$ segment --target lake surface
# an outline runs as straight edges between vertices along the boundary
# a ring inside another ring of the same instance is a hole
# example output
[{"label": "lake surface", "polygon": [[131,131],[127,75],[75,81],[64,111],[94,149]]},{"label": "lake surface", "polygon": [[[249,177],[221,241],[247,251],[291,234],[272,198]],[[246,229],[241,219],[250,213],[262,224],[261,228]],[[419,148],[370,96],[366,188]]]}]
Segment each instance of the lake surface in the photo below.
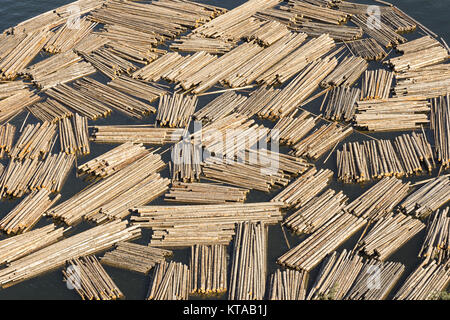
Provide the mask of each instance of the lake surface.
[{"label": "lake surface", "polygon": [[[0,299],[80,299],[74,290],[68,290],[63,282],[61,268],[0,291]],[[432,30],[450,44],[448,17],[448,8],[450,0],[431,1],[407,0],[390,1]],[[41,13],[71,2],[70,0],[3,0],[0,9],[0,31]],[[145,299],[150,281],[149,276],[114,268],[104,267],[128,299]],[[390,257],[389,260],[402,262],[406,267],[405,273],[391,293],[395,293],[400,285],[419,262],[417,256],[424,237],[424,230]],[[268,274],[274,272],[278,267],[276,260],[280,255],[288,250],[281,228],[278,224],[269,228],[268,243]],[[134,120],[114,112],[110,117],[93,122],[89,125],[116,124],[135,124],[154,123],[155,115],[150,116],[142,120]],[[62,190],[62,202],[85,187],[88,184],[75,176],[75,170],[72,171]],[[374,184],[360,184],[344,185],[334,179],[329,187],[338,190],[342,190],[352,200]],[[91,143],[91,155],[78,159],[79,164],[87,161],[111,149],[117,145],[99,144]],[[244,0],[203,0],[202,2],[231,9],[245,2]],[[276,190],[269,194],[253,191],[249,194],[248,202],[268,201],[276,194]],[[326,155],[314,163],[319,168],[336,169],[336,157],[334,152],[327,162],[323,163]],[[19,201],[0,201],[0,218],[8,213]],[[173,259],[188,264],[189,260],[189,249],[175,251]],[[346,241],[338,250],[345,248],[353,248],[362,230]],[[319,113],[319,109],[322,99],[320,98],[308,104],[305,108],[314,113]],[[303,238],[287,233],[287,238],[291,247],[299,243]],[[405,132],[370,134],[377,138],[392,138]],[[199,107],[203,106],[217,96],[215,95],[199,96]],[[76,233],[94,226],[88,223],[82,223],[74,228],[71,232]],[[361,141],[369,138],[355,133],[344,141]],[[151,234],[144,229],[143,236],[135,242],[147,244]],[[27,114],[23,113],[11,122],[20,127]],[[412,182],[430,178],[430,174],[408,178]],[[36,227],[43,226],[50,223],[51,219],[42,219]],[[404,35],[410,39],[420,37],[420,32]],[[380,63],[371,63],[370,69],[381,67]],[[310,275],[310,282],[314,280],[318,267]],[[272,127],[275,123],[268,121],[262,121],[266,126]],[[31,114],[26,123],[37,122]],[[152,204],[160,204],[164,202],[160,198],[155,200]],[[169,161],[169,152],[163,155],[165,162]],[[94,75],[97,80],[107,80],[100,75]],[[161,175],[169,176],[168,170],[164,170]],[[437,170],[433,170],[433,176],[437,175]],[[374,3],[369,1],[356,1],[367,3]],[[0,240],[6,237],[0,235]],[[426,130],[430,138],[430,131]],[[288,150],[281,147],[281,151]],[[340,144],[337,149],[342,149]],[[232,244],[228,247],[231,251]],[[223,296],[218,298],[227,298]]]}]

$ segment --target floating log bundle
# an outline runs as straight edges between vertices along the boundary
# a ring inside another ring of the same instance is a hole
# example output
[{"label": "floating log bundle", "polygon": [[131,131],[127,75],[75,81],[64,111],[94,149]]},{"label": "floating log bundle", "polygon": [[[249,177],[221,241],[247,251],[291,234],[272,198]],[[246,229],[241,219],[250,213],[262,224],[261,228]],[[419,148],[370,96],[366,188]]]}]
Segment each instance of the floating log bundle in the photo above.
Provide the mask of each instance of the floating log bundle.
[{"label": "floating log bundle", "polygon": [[3,99],[11,96],[17,93],[18,91],[29,88],[29,84],[25,82],[22,80],[18,80],[14,81],[0,82],[0,99]]},{"label": "floating log bundle", "polygon": [[247,35],[248,40],[252,40],[254,39],[264,46],[269,46],[273,44],[278,40],[289,33],[288,28],[283,24],[279,22],[275,21],[266,21],[256,30]]},{"label": "floating log bundle", "polygon": [[288,176],[283,173],[278,167],[274,169],[269,166],[256,163],[249,164],[238,161],[223,159],[215,157],[209,157],[202,164],[202,173],[206,179],[226,183],[238,187],[257,190],[267,192],[276,185],[280,185],[284,186],[288,184],[289,180]]},{"label": "floating log bundle", "polygon": [[324,113],[324,117],[327,119],[339,121],[343,120],[347,121],[351,121],[353,119],[356,109],[356,102],[359,100],[361,91],[359,88],[351,88],[343,86],[344,87],[336,87],[332,89],[330,93],[330,97],[327,102]]},{"label": "floating log bundle", "polygon": [[430,260],[436,260],[440,264],[450,259],[450,224],[449,207],[444,208],[446,209],[437,210],[428,221],[427,232],[423,244],[419,253],[419,257],[425,258],[427,263]]},{"label": "floating log bundle", "polygon": [[5,124],[0,126],[0,159],[3,158],[4,154],[11,152],[12,147],[16,128],[15,126],[8,123]]},{"label": "floating log bundle", "polygon": [[235,111],[237,107],[243,104],[247,99],[247,97],[242,95],[236,94],[233,90],[228,92],[224,93],[215,98],[199,110],[194,113],[194,118],[199,121],[206,122],[213,122],[226,116],[230,114]]},{"label": "floating log bundle", "polygon": [[0,123],[6,122],[12,119],[23,111],[27,107],[32,105],[38,102],[43,98],[34,92],[27,89],[23,89],[18,91],[14,94],[0,101]]},{"label": "floating log bundle", "polygon": [[275,95],[268,105],[259,112],[258,115],[265,118],[269,118],[273,119],[285,117],[292,112],[313,93],[324,78],[336,67],[337,63],[336,58],[327,58],[323,59],[319,59],[309,64],[299,75],[289,82],[289,84]]},{"label": "floating log bundle", "polygon": [[45,30],[27,34],[22,40],[13,47],[9,53],[0,58],[0,78],[12,80],[31,62],[44,46],[49,37],[50,31]]},{"label": "floating log bundle", "polygon": [[361,75],[365,72],[368,66],[368,62],[362,58],[357,56],[346,56],[339,64],[321,83],[321,86],[326,88],[330,86],[336,86],[349,87],[358,80]]},{"label": "floating log bundle", "polygon": [[73,113],[67,108],[63,105],[57,101],[50,98],[48,98],[44,101],[39,103],[34,104],[31,106],[27,107],[27,110],[31,112],[35,117],[43,122],[48,121],[46,122],[55,123],[59,121],[64,118],[69,118],[73,116]]},{"label": "floating log bundle", "polygon": [[447,94],[446,98],[442,97],[432,100],[431,114],[430,119],[430,126],[434,133],[435,149],[437,159],[443,167],[448,169],[450,165],[450,142],[449,138],[450,130],[450,98],[448,94]]},{"label": "floating log bundle", "polygon": [[288,269],[283,271],[278,269],[270,276],[269,299],[272,300],[305,300],[308,275],[306,272]]},{"label": "floating log bundle", "polygon": [[53,224],[8,238],[0,241],[0,264],[9,264],[13,261],[19,259],[54,243],[63,238],[63,228],[58,228]]},{"label": "floating log bundle", "polygon": [[295,117],[294,118],[295,114],[282,118],[276,123],[271,132],[271,137],[274,139],[278,139],[280,143],[283,143],[289,145],[293,145],[300,141],[306,134],[312,130],[319,121],[319,117],[312,116],[308,111],[302,111],[299,116]]},{"label": "floating log bundle", "polygon": [[335,215],[298,245],[279,257],[277,261],[279,264],[300,270],[309,271],[315,267],[320,261],[337,248],[351,236],[359,230],[367,223],[366,219],[342,211],[339,214]]},{"label": "floating log bundle", "polygon": [[377,221],[369,231],[358,243],[358,250],[371,257],[383,261],[407,242],[425,227],[425,225],[417,219],[407,216],[402,213],[395,214],[391,213]]},{"label": "floating log bundle", "polygon": [[440,176],[430,181],[416,190],[410,195],[400,204],[400,208],[405,214],[409,214],[419,218],[425,218],[440,207],[450,200],[450,178],[447,176]]},{"label": "floating log bundle", "polygon": [[[70,226],[81,221],[81,219],[87,215],[96,218],[99,213],[107,217],[121,214],[125,216],[129,214],[127,209],[137,205],[142,204],[142,197],[155,197],[155,194],[149,192],[148,188],[152,189],[156,184],[157,180],[163,180],[162,183],[168,185],[167,179],[162,179],[155,173],[162,169],[165,165],[159,154],[151,153],[134,162],[107,178],[99,181],[90,185],[82,191],[47,212],[50,215],[55,218],[60,219]],[[114,206],[110,209],[116,214],[107,213],[105,206],[111,206],[114,202]],[[135,190],[140,188],[150,193],[143,195]],[[158,187],[157,191],[162,191]],[[165,187],[161,193],[165,192]]]},{"label": "floating log bundle", "polygon": [[130,45],[136,48],[143,48],[149,51],[160,43],[164,42],[164,37],[160,35],[153,33],[149,33],[130,28],[132,26],[126,26],[119,24],[107,24],[102,27],[99,32],[93,33],[94,36],[100,39],[104,39],[105,43],[113,42],[125,44],[125,43]]},{"label": "floating log bundle", "polygon": [[90,34],[83,38],[78,44],[74,46],[73,51],[81,56],[83,54],[88,54],[102,47],[110,41],[103,32],[101,35],[99,35],[95,33],[90,33]]},{"label": "floating log bundle", "polygon": [[318,171],[313,167],[303,174],[274,197],[273,197],[271,201],[278,202],[283,202],[286,206],[299,208],[303,206],[327,186],[333,174],[332,170],[325,169],[321,169]]},{"label": "floating log bundle", "polygon": [[108,83],[108,86],[114,89],[127,94],[141,99],[146,100],[150,103],[153,102],[162,96],[167,94],[167,90],[156,83],[153,84],[144,82],[130,77],[125,76],[121,76],[113,80]]},{"label": "floating log bundle", "polygon": [[165,258],[172,255],[171,251],[133,243],[129,242],[119,242],[114,250],[106,252],[100,260],[102,264],[146,274],[157,264],[165,260]]},{"label": "floating log bundle", "polygon": [[315,160],[317,160],[338,143],[344,139],[354,131],[350,126],[344,127],[336,123],[331,123],[320,127],[314,131],[309,135],[298,141],[298,142],[291,146],[293,150],[291,153],[297,157],[302,156]]},{"label": "floating log bundle", "polygon": [[154,271],[150,286],[149,293],[147,299],[150,300],[187,300],[190,292],[190,271],[187,265],[177,262],[172,261],[168,263],[164,260],[158,264]]},{"label": "floating log bundle", "polygon": [[431,146],[424,135],[413,132],[412,134],[404,134],[395,138],[393,142],[390,140],[377,140],[363,141],[362,144],[355,142],[344,143],[342,151],[337,150],[337,156],[338,178],[345,183],[362,182],[368,181],[386,176],[394,176],[398,177],[418,174],[426,170],[430,173],[434,165],[433,154]]},{"label": "floating log bundle", "polygon": [[236,45],[236,43],[225,40],[218,38],[207,38],[195,36],[182,36],[182,37],[175,39],[173,43],[170,45],[170,49],[175,51],[186,52],[196,52],[203,51],[212,54],[223,54],[233,49]]},{"label": "floating log bundle", "polygon": [[197,204],[237,202],[244,202],[249,191],[248,189],[232,187],[209,183],[194,183],[174,182],[171,187],[172,188],[165,195],[164,201],[168,201]]},{"label": "floating log bundle", "polygon": [[138,79],[145,81],[156,81],[160,80],[163,74],[169,71],[174,67],[184,61],[184,57],[175,52],[171,52],[163,55],[151,63],[142,68],[137,70],[132,74],[133,78]]},{"label": "floating log bundle", "polygon": [[185,127],[189,122],[191,117],[194,113],[198,100],[196,96],[192,96],[181,94],[174,94],[172,95],[165,95],[160,98],[158,109],[156,116],[156,120],[161,126],[178,127]]},{"label": "floating log bundle", "polygon": [[[281,2],[280,0],[270,0],[266,1],[260,0],[250,0],[218,17],[195,29],[194,33],[206,37],[228,39],[227,34],[228,30],[233,28],[234,25],[238,24],[247,19],[257,12],[265,9],[273,7]],[[246,30],[245,30],[240,31],[245,34]]]},{"label": "floating log bundle", "polygon": [[[80,256],[85,256],[99,252],[108,249],[118,242],[134,239],[140,236],[140,229],[133,227],[127,227],[127,221],[116,221],[92,228],[52,244],[12,262],[5,268],[0,271],[0,286],[3,288],[11,286],[20,282],[34,277],[64,265],[69,260],[74,259]],[[28,236],[29,233],[23,234]]]},{"label": "floating log bundle", "polygon": [[260,300],[264,298],[266,282],[267,264],[267,228],[264,223],[246,222],[237,224],[236,236],[234,242],[232,261],[232,266],[230,274],[229,293],[228,300]]},{"label": "floating log bundle", "polygon": [[410,185],[410,182],[404,183],[400,180],[394,177],[385,177],[372,187],[346,206],[344,210],[358,217],[361,217],[373,221],[375,221],[389,214],[395,207],[408,193]]},{"label": "floating log bundle", "polygon": [[67,155],[63,152],[58,154],[50,154],[43,160],[26,158],[23,162],[15,160],[11,160],[0,178],[0,196],[20,197],[27,193],[35,190],[44,188],[56,193],[60,192],[62,187],[75,159],[75,155]]},{"label": "floating log bundle", "polygon": [[284,219],[283,224],[290,228],[293,231],[298,234],[308,234],[312,233],[319,228],[326,222],[334,216],[340,213],[345,206],[348,199],[348,197],[341,191],[337,193],[332,189],[328,189],[319,196],[314,197],[295,212],[288,217]]},{"label": "floating log bundle", "polygon": [[164,206],[144,206],[133,208],[140,215],[137,217],[132,215],[131,219],[137,226],[144,228],[152,228],[153,234],[149,245],[160,247],[181,247],[192,246],[198,244],[210,245],[215,244],[228,244],[235,233],[235,223],[247,221],[262,222],[266,224],[274,224],[282,220],[282,216],[281,209],[284,203],[276,202],[268,202],[264,203],[254,203],[244,204],[240,203],[220,204],[196,205]]},{"label": "floating log bundle", "polygon": [[395,95],[400,96],[406,95],[411,96],[418,95],[430,98],[439,98],[439,96],[445,96],[450,93],[450,64],[437,64],[430,66],[424,67],[417,69],[404,71],[396,74],[396,85],[394,88]]},{"label": "floating log bundle", "polygon": [[127,142],[81,165],[79,165],[77,169],[79,174],[105,178],[111,175],[144,156],[148,154],[147,149],[143,145],[130,142]]},{"label": "floating log bundle", "polygon": [[179,142],[183,135],[184,129],[180,128],[159,128],[152,125],[105,125],[103,126],[94,126],[92,131],[91,140],[100,143],[123,143],[130,142],[148,144],[156,144],[160,145],[170,143]]},{"label": "floating log bundle", "polygon": [[344,249],[339,255],[335,250],[323,263],[318,275],[307,297],[308,300],[342,300],[351,287],[357,277],[361,271],[364,265],[363,258]]},{"label": "floating log bundle", "polygon": [[[154,48],[143,47],[138,45],[134,45],[127,42],[110,41],[104,45],[105,51],[109,51],[109,53],[117,57],[126,61],[141,64],[146,64],[153,61],[159,57],[166,52],[165,50]],[[131,72],[137,68],[130,67],[126,69],[127,73],[131,75]],[[118,75],[119,74],[123,73],[125,69],[118,71]],[[122,65],[125,66],[125,64]]]},{"label": "floating log bundle", "polygon": [[385,63],[392,66],[395,71],[400,72],[400,71],[415,70],[427,66],[442,62],[449,58],[449,53],[447,49],[443,47],[441,43],[429,36],[425,36],[425,37],[417,39],[399,46],[397,46],[397,49],[405,54],[392,58],[384,62]]},{"label": "floating log bundle", "polygon": [[428,101],[423,97],[401,97],[363,101],[358,101],[356,110],[355,121],[358,127],[366,128],[370,131],[380,131],[420,129],[421,125],[426,124],[430,122],[427,115],[430,111],[430,107]]},{"label": "floating log bundle", "polygon": [[189,268],[190,272],[191,288],[190,292],[209,295],[210,294],[219,294],[227,291],[227,264],[227,247],[224,245],[196,245],[191,247],[191,251]]},{"label": "floating log bundle", "polygon": [[179,181],[188,182],[197,181],[200,179],[201,171],[202,153],[202,149],[200,145],[194,144],[189,141],[182,140],[173,146],[171,152],[171,160],[173,165],[172,172],[172,181]]},{"label": "floating log bundle", "polygon": [[68,52],[66,51],[70,50],[85,37],[90,34],[97,24],[90,21],[85,17],[75,22],[76,26],[70,23],[65,24],[56,30],[53,34],[48,40],[43,49],[51,53]]},{"label": "floating log bundle", "polygon": [[351,288],[344,298],[346,300],[382,300],[386,299],[388,295],[398,281],[405,270],[405,266],[399,262],[384,262],[373,260],[366,264],[359,274]]},{"label": "floating log bundle", "polygon": [[235,106],[236,111],[240,114],[247,116],[249,118],[258,113],[278,94],[279,90],[272,87],[262,86],[256,90],[251,93],[248,98],[244,97],[243,101],[239,104]]},{"label": "floating log bundle", "polygon": [[338,25],[347,21],[350,16],[348,13],[341,11],[332,9],[325,6],[316,5],[308,2],[309,1],[289,0],[290,12],[294,13],[299,17],[308,19],[312,19],[331,24]]},{"label": "floating log bundle", "polygon": [[402,286],[395,295],[393,299],[396,300],[435,300],[439,299],[439,293],[446,289],[450,280],[450,262],[443,264],[439,264],[435,261],[431,261],[429,264],[425,265],[422,264],[417,267],[414,272],[410,274]]},{"label": "floating log bundle", "polygon": [[44,123],[31,124],[27,125],[19,138],[12,149],[11,148],[10,157],[13,159],[23,160],[25,157],[32,159],[38,158],[41,156],[45,159],[46,154],[50,152],[55,138],[56,132],[56,125],[48,122],[42,122]]},{"label": "floating log bundle", "polygon": [[383,58],[387,55],[386,51],[378,43],[375,39],[371,38],[363,39],[352,41],[346,42],[349,46],[351,51],[355,54],[367,60],[379,60]]},{"label": "floating log bundle", "polygon": [[384,99],[388,99],[390,92],[393,79],[393,72],[388,71],[383,69],[378,69],[376,70],[366,71],[363,78],[362,83],[361,95],[360,100]]},{"label": "floating log bundle", "polygon": [[117,286],[101,265],[96,257],[92,255],[68,260],[68,266],[63,270],[64,280],[67,284],[69,286],[73,287],[83,300],[114,300],[122,298],[124,295]]},{"label": "floating log bundle", "polygon": [[72,121],[67,118],[63,118],[59,123],[59,134],[61,147],[61,151],[67,154],[76,154],[85,155],[90,153],[89,138],[88,127],[88,123],[87,118],[75,113],[76,114],[72,117]]},{"label": "floating log bundle", "polygon": [[328,23],[324,23],[313,21],[299,21],[297,24],[289,25],[289,29],[308,34],[308,36],[313,37],[318,37],[326,33],[332,38],[336,41],[350,41],[354,40],[359,39],[363,36],[363,30],[359,27],[355,27],[343,25],[332,25]]},{"label": "floating log bundle", "polygon": [[351,16],[351,21],[359,27],[363,29],[364,33],[365,33],[387,48],[396,46],[407,41],[404,37],[397,33],[390,26],[386,24],[382,21],[376,21],[377,27],[374,27],[374,22],[370,21],[371,17],[365,14],[356,14]]},{"label": "floating log bundle", "polygon": [[50,196],[50,191],[46,189],[42,189],[38,191],[34,191],[26,197],[12,210],[4,217],[0,221],[0,229],[8,234],[15,234],[29,231],[41,218],[46,211],[61,198],[59,194],[52,199]]}]

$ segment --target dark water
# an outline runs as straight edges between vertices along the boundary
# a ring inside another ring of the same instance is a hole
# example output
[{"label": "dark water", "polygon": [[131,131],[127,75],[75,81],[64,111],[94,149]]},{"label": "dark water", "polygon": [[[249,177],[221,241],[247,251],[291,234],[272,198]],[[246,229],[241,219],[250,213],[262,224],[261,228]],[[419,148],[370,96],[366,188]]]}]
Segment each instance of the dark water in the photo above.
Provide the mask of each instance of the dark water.
[{"label": "dark water", "polygon": [[[62,278],[61,268],[6,289],[0,290],[0,299],[80,299],[74,291],[68,290]],[[450,0],[431,1],[417,0],[391,0],[394,4],[442,37],[450,44],[448,21],[448,7]],[[0,31],[38,14],[71,2],[71,0],[20,0],[2,0],[0,7]],[[150,277],[136,273],[114,268],[106,267],[106,269],[128,299],[144,299],[147,293]],[[391,293],[395,292],[411,271],[415,268],[419,261],[417,255],[424,236],[423,230],[388,259],[401,262],[406,266],[405,274]],[[278,224],[269,228],[268,247],[268,270],[269,274],[278,268],[275,260],[288,249],[281,228]],[[154,115],[139,121],[130,119],[116,112],[111,117],[95,121],[96,125],[107,124],[131,124],[154,123]],[[62,190],[62,201],[70,197],[85,187],[87,183],[75,177],[75,170],[73,170]],[[356,185],[345,185],[334,180],[329,187],[338,190],[342,190],[352,200],[374,184]],[[91,155],[78,159],[78,163],[83,163],[111,149],[115,145],[97,144],[91,144]],[[246,0],[202,0],[202,2],[232,9],[241,4]],[[248,202],[267,201],[277,193],[276,189],[269,195],[261,192],[253,191],[249,194]],[[336,169],[336,158],[335,153],[324,163],[325,156],[315,163],[317,167],[322,168]],[[0,201],[0,218],[8,213],[19,201]],[[186,263],[189,259],[189,250],[176,250],[173,259]],[[362,231],[360,231],[343,244],[338,250],[346,248],[353,248]],[[297,245],[303,239],[286,231],[287,239],[291,247]],[[321,98],[308,104],[305,108],[317,114],[320,106]],[[199,96],[199,108],[213,99],[216,95]],[[371,134],[378,138],[393,138],[403,132]],[[73,234],[94,226],[88,223],[83,223],[72,229]],[[361,135],[354,133],[344,141],[359,141],[368,139]],[[136,243],[148,244],[150,236],[149,232],[144,230],[143,235]],[[22,114],[14,119],[13,123],[20,127],[25,119],[26,114]],[[411,39],[421,36],[420,30],[404,36]],[[37,226],[38,227],[51,223],[51,219],[42,219]],[[430,175],[409,178],[413,182],[428,178]],[[313,270],[310,275],[310,281],[314,280],[317,270]],[[370,69],[379,68],[381,64],[371,63]],[[263,121],[268,128],[274,125],[269,121]],[[169,153],[165,152],[164,157],[165,162],[169,160]],[[28,123],[38,121],[30,115]],[[106,80],[100,75],[95,75],[96,80]],[[160,198],[155,200],[153,204],[163,203]],[[168,177],[169,171],[165,170],[161,174]],[[358,1],[366,3],[374,3],[369,1]],[[6,237],[0,235],[0,240]],[[438,174],[435,169],[433,175]]]}]

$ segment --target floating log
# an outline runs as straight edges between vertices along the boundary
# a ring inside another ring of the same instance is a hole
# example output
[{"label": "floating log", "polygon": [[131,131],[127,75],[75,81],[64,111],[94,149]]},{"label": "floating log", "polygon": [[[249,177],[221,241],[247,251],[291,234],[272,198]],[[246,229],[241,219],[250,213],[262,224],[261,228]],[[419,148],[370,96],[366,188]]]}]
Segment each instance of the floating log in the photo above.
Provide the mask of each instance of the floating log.
[{"label": "floating log", "polygon": [[[53,217],[61,220],[70,225],[80,222],[83,217],[88,216],[94,218],[100,213],[106,215],[106,217],[121,214],[125,216],[129,214],[127,209],[137,205],[143,204],[142,196],[147,197],[156,197],[146,189],[148,194],[141,195],[141,192],[135,192],[140,187],[153,188],[160,179],[162,183],[168,185],[168,179],[161,179],[157,172],[162,169],[165,165],[159,154],[150,153],[120,170],[111,176],[92,184],[66,201],[51,209],[46,213]],[[116,214],[109,213],[105,208],[114,204],[110,209]],[[164,188],[161,193],[167,189]]]},{"label": "floating log", "polygon": [[156,120],[158,124],[162,126],[177,127],[184,127],[188,124],[191,117],[193,115],[198,102],[197,97],[181,94],[177,94],[175,93],[171,95],[165,95],[160,98],[159,104],[156,116]]},{"label": "floating log", "polygon": [[332,252],[337,248],[351,236],[366,224],[366,219],[358,217],[343,211],[335,215],[298,245],[279,257],[277,263],[299,270],[303,270],[308,272],[312,269],[328,254]]},{"label": "floating log", "polygon": [[357,243],[357,250],[361,251],[365,254],[376,259],[383,261],[402,246],[423,229],[425,228],[425,224],[424,224],[418,220],[400,213],[395,214],[391,213],[377,221],[364,237]]},{"label": "floating log", "polygon": [[0,264],[9,264],[13,261],[19,259],[54,243],[63,238],[63,228],[57,228],[53,223],[44,227],[33,230],[22,234],[16,235],[0,241]]},{"label": "floating log", "polygon": [[146,274],[158,263],[164,261],[166,257],[172,255],[171,251],[128,242],[119,242],[114,250],[106,252],[100,260],[102,264]]},{"label": "floating log", "polygon": [[15,126],[8,123],[5,124],[0,126],[0,159],[3,158],[4,154],[11,152],[14,138],[16,130]]},{"label": "floating log", "polygon": [[409,195],[399,206],[401,211],[419,218],[425,218],[440,207],[450,200],[450,178],[447,176],[440,176],[433,179]]},{"label": "floating log", "polygon": [[364,218],[373,221],[375,221],[389,214],[395,207],[409,192],[410,182],[404,183],[400,180],[394,177],[385,177],[345,207],[344,211],[351,213],[356,216]]},{"label": "floating log", "polygon": [[337,87],[333,88],[330,92],[330,97],[327,101],[325,109],[324,116],[327,119],[339,121],[343,120],[347,121],[351,121],[353,119],[356,109],[356,103],[360,97],[361,90],[357,88],[350,88],[345,86],[343,87]]},{"label": "floating log", "polygon": [[379,60],[388,55],[383,48],[377,43],[375,39],[371,38],[366,39],[356,40],[347,42],[348,45],[353,53],[367,60]]},{"label": "floating log", "polygon": [[333,189],[328,189],[320,195],[313,198],[305,204],[298,210],[285,219],[282,224],[288,227],[297,234],[308,234],[312,233],[320,227],[331,218],[337,214],[339,214],[346,205],[348,198],[342,191],[336,193]]},{"label": "floating log", "polygon": [[196,245],[191,247],[190,263],[189,265],[191,285],[190,286],[190,292],[209,295],[210,294],[219,294],[225,292],[227,289],[227,247],[224,245]]},{"label": "floating log", "polygon": [[[92,228],[52,244],[12,262],[5,268],[0,271],[0,287],[5,288],[11,286],[20,282],[37,276],[62,266],[69,260],[79,257],[97,253],[110,248],[117,242],[131,240],[140,237],[140,229],[133,227],[127,227],[127,221],[114,221],[103,225]],[[28,235],[31,233],[26,233],[23,235]],[[10,239],[18,237],[16,236]]]},{"label": "floating log", "polygon": [[399,131],[404,130],[420,129],[422,124],[430,123],[427,114],[430,110],[429,102],[423,97],[407,97],[402,97],[364,101],[358,101],[356,110],[355,121],[358,127],[366,128],[370,131],[386,131],[395,130]]},{"label": "floating log", "polygon": [[164,200],[167,201],[179,202],[193,204],[206,204],[236,202],[244,202],[249,191],[248,189],[232,187],[210,183],[195,183],[173,182],[169,192],[165,194]]},{"label": "floating log", "polygon": [[153,232],[150,245],[160,247],[184,247],[199,244],[211,245],[214,244],[228,244],[235,233],[235,223],[247,221],[262,222],[266,224],[275,224],[282,220],[282,215],[281,210],[283,203],[271,202],[269,203],[251,203],[247,204],[237,203],[197,205],[163,206],[148,206],[136,207],[133,210],[139,213],[139,217],[133,216],[131,218],[132,222],[142,228],[151,228]]},{"label": "floating log", "polygon": [[308,300],[342,300],[351,287],[355,280],[358,276],[364,266],[363,258],[344,249],[339,255],[335,250],[323,263],[318,275],[307,297]]},{"label": "floating log", "polygon": [[428,222],[426,235],[418,256],[425,259],[426,263],[432,260],[436,260],[439,265],[450,259],[450,224],[449,207],[444,208],[446,209],[438,210],[432,214]]},{"label": "floating log", "polygon": [[87,175],[104,178],[113,174],[128,165],[146,155],[148,155],[147,149],[141,144],[136,144],[131,142],[127,142],[91,160],[81,165],[79,165],[77,169],[79,174],[83,175]]},{"label": "floating log", "polygon": [[52,199],[50,196],[50,191],[46,189],[42,189],[38,191],[34,191],[24,199],[0,221],[0,229],[9,234],[16,234],[20,232],[27,232],[40,220],[46,210],[47,210],[61,198],[59,194]]},{"label": "floating log", "polygon": [[187,300],[189,295],[190,283],[190,270],[187,266],[179,262],[172,261],[169,263],[162,261],[157,266],[154,271],[149,290],[147,300]]},{"label": "floating log", "polygon": [[232,261],[232,265],[230,275],[229,291],[228,300],[260,300],[264,298],[266,282],[267,264],[267,227],[264,223],[246,222],[237,224],[236,236],[234,242]]},{"label": "floating log", "polygon": [[397,300],[435,300],[439,299],[439,293],[446,289],[450,280],[450,262],[443,264],[439,264],[435,261],[431,261],[430,263],[425,265],[421,264],[411,273],[392,299]]},{"label": "floating log", "polygon": [[273,197],[271,201],[278,202],[282,202],[289,207],[301,207],[316,196],[321,191],[327,186],[333,174],[332,170],[325,169],[321,169],[318,171],[313,167],[308,170],[274,197]]},{"label": "floating log", "polygon": [[122,143],[131,142],[149,144],[158,144],[160,145],[168,143],[174,143],[180,141],[183,135],[184,129],[180,128],[158,128],[153,125],[115,125],[111,126],[104,125],[106,126],[94,126],[92,131],[91,140],[100,143]]},{"label": "floating log", "polygon": [[72,286],[81,297],[84,300],[115,300],[124,297],[124,295],[103,268],[96,257],[92,255],[73,259],[67,261],[68,266],[63,270],[64,280],[67,284],[67,286]]},{"label": "floating log", "polygon": [[46,154],[50,152],[53,144],[53,140],[56,139],[56,125],[48,122],[27,125],[19,138],[10,152],[10,157],[13,159],[23,160],[25,158],[35,159],[40,157],[45,158]]},{"label": "floating log", "polygon": [[43,160],[26,158],[23,162],[15,160],[11,160],[0,178],[0,196],[20,197],[26,193],[39,189],[45,188],[55,193],[60,192],[63,185],[75,159],[75,155],[67,155],[63,152],[58,154],[50,154]]},{"label": "floating log", "polygon": [[344,300],[382,300],[386,299],[388,295],[400,278],[405,270],[405,266],[399,262],[384,262],[373,260],[365,264],[348,293],[345,295]]},{"label": "floating log", "polygon": [[270,276],[269,299],[272,300],[305,300],[308,275],[306,272],[288,269],[283,271],[278,269]]},{"label": "floating log", "polygon": [[412,134],[406,134],[396,137],[394,141],[390,140],[377,140],[363,141],[361,144],[357,142],[344,143],[342,151],[337,150],[337,158],[338,178],[345,183],[360,182],[368,181],[386,176],[390,176],[395,175],[396,177],[409,176],[414,174],[418,174],[427,169],[429,173],[435,165],[431,146],[425,135],[413,132]]}]

